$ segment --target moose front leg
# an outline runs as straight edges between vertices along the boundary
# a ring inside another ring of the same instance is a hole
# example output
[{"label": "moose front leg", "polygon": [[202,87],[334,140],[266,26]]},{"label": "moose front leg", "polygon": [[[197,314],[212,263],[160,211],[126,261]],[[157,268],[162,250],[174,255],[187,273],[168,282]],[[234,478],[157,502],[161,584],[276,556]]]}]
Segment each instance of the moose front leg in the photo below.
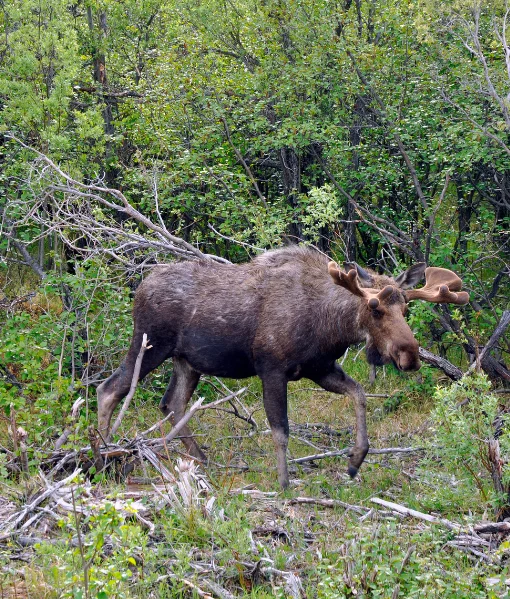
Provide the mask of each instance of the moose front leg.
[{"label": "moose front leg", "polygon": [[319,377],[315,377],[311,379],[327,391],[346,395],[353,399],[355,405],[356,419],[356,441],[354,446],[349,453],[349,459],[348,472],[351,477],[355,477],[369,450],[369,446],[366,423],[366,396],[361,386],[351,378],[335,363],[333,369],[327,373]]},{"label": "moose front leg", "polygon": [[288,446],[289,428],[287,412],[287,380],[285,376],[279,373],[272,373],[261,376],[263,387],[263,401],[266,414],[271,430],[277,456],[278,481],[283,489],[289,488],[289,481],[287,459],[286,455]]}]

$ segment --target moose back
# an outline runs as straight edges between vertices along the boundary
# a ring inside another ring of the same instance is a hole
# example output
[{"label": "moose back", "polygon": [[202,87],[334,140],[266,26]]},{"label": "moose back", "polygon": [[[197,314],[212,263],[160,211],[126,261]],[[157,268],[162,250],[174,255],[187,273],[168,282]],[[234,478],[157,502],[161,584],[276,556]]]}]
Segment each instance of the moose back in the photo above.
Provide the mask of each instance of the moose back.
[{"label": "moose back", "polygon": [[[356,441],[350,452],[348,471],[352,477],[356,474],[369,449],[366,427],[366,399],[362,387],[346,374],[335,361],[353,344],[366,342],[369,361],[373,364],[393,363],[402,371],[419,370],[418,344],[404,318],[408,302],[415,299],[464,305],[469,299],[467,293],[460,291],[461,281],[453,271],[416,264],[395,278],[375,274],[352,264],[346,274],[316,250],[296,246],[262,254],[246,264],[234,265],[205,262],[186,262],[156,267],[137,289],[134,305],[134,333],[127,356],[117,370],[98,387],[98,421],[100,430],[107,434],[114,409],[129,392],[136,360],[145,332],[152,346],[144,355],[140,373],[140,380],[170,357],[173,361],[173,375],[159,406],[164,413],[172,412],[174,425],[181,419],[202,374],[239,379],[257,375],[262,379],[264,405],[276,450],[279,483],[285,488],[289,483],[286,455],[289,431],[287,411],[287,383],[305,377],[331,392],[348,395],[354,401],[356,414]],[[186,425],[182,439],[188,453],[204,461],[205,456]],[[411,290],[425,274],[426,284],[420,290]]]}]

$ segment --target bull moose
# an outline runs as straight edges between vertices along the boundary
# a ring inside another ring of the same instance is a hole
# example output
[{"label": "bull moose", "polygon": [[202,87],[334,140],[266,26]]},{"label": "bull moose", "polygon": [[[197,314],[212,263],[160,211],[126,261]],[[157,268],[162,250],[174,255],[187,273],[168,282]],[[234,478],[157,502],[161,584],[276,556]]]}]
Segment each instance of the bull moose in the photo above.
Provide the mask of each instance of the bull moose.
[{"label": "bull moose", "polygon": [[[140,373],[141,379],[169,358],[173,359],[173,375],[160,404],[163,413],[173,412],[172,419],[175,425],[181,418],[202,374],[239,379],[258,375],[262,381],[264,406],[276,449],[279,484],[285,489],[289,483],[286,453],[288,444],[287,383],[306,377],[330,392],[347,395],[354,401],[356,416],[356,441],[349,455],[348,473],[355,476],[369,449],[366,425],[366,398],[362,387],[345,373],[336,361],[351,345],[366,341],[369,363],[380,365],[392,362],[401,372],[420,369],[418,344],[404,318],[409,300],[421,299],[439,303],[466,304],[470,296],[461,290],[462,280],[452,271],[419,263],[394,278],[374,273],[352,263],[345,272],[318,251],[301,245],[264,253],[245,264],[235,265],[207,261],[187,262],[155,267],[137,290],[134,303],[134,331],[130,348],[121,366],[98,387],[98,422],[100,431],[107,433],[114,408],[128,393],[143,334],[147,334],[153,348],[144,355]],[[205,461],[205,456],[187,426],[183,428],[182,441],[192,456]],[[424,276],[425,287],[412,289]]]}]

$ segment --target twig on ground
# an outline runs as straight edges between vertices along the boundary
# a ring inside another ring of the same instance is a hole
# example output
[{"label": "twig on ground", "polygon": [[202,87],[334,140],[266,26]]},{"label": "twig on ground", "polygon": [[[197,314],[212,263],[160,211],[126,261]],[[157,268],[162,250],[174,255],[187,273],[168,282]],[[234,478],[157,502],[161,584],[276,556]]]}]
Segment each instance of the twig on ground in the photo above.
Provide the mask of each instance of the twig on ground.
[{"label": "twig on ground", "polygon": [[[55,450],[57,451],[64,445],[71,434],[73,430],[71,426],[68,426],[57,440],[55,443]],[[80,407],[85,403],[85,399],[81,397],[74,402],[72,407],[71,416],[74,421],[77,420],[79,412]]]},{"label": "twig on ground", "polygon": [[510,522],[505,521],[501,522],[482,522],[474,526],[474,531],[479,534],[484,534],[488,533],[493,534],[503,533],[508,534],[510,531]]},{"label": "twig on ground", "polygon": [[[317,454],[289,460],[289,463],[300,463],[333,457],[338,457],[348,455],[352,448],[345,448],[343,449]],[[370,448],[368,453],[374,455],[397,454],[405,454],[418,452],[420,451],[424,451],[424,448],[416,447],[410,447],[404,448],[394,447],[392,448],[388,448],[376,449]]]},{"label": "twig on ground", "polygon": [[458,544],[453,541],[449,541],[445,544],[467,553],[470,553],[474,555],[487,563],[492,563],[494,558],[484,553],[477,550],[472,547]]},{"label": "twig on ground", "polygon": [[300,504],[319,505],[325,507],[331,508],[340,507],[350,510],[363,515],[370,511],[369,509],[361,506],[354,505],[338,500],[307,497],[297,497],[290,500],[289,503],[291,505]]},{"label": "twig on ground", "polygon": [[211,581],[212,580],[204,579],[203,584],[218,597],[221,599],[235,599],[235,596],[227,590],[215,582]]},{"label": "twig on ground", "polygon": [[58,482],[52,487],[49,488],[38,496],[35,500],[28,504],[19,512],[10,516],[3,522],[2,527],[6,532],[0,536],[0,540],[4,539],[9,537],[23,521],[26,517],[29,514],[46,499],[54,494],[57,490],[66,485],[77,476],[81,472],[81,468],[77,468],[71,475]]},{"label": "twig on ground", "polygon": [[452,531],[459,532],[462,527],[458,524],[442,518],[423,513],[393,502],[388,501],[375,497],[371,498],[372,502],[402,514],[411,516],[434,524],[438,524]]},{"label": "twig on ground", "polygon": [[[299,392],[312,391],[312,392],[327,393],[334,395],[333,393],[322,388],[309,387],[307,388],[298,388],[288,394],[290,395],[295,394]],[[397,390],[392,393],[393,394],[377,393],[373,394],[365,393],[365,397],[370,398],[388,398],[400,392]]]}]

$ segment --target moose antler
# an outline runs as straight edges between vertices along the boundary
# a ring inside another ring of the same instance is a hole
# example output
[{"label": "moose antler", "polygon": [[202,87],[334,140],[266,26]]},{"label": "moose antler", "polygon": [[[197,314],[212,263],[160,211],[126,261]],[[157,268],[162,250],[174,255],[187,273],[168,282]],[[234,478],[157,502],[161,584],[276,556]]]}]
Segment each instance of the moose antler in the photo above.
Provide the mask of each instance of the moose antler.
[{"label": "moose antler", "polygon": [[394,287],[390,285],[385,286],[382,290],[370,288],[365,288],[360,286],[357,271],[353,269],[346,273],[339,269],[335,262],[331,261],[328,265],[328,270],[336,284],[346,289],[355,295],[363,298],[368,299],[368,304],[371,309],[376,309],[380,303],[390,296],[394,292]]},{"label": "moose antler", "polygon": [[339,269],[335,262],[332,261],[328,263],[328,270],[336,284],[346,289],[355,295],[361,297],[366,297],[366,290],[360,286],[356,270],[352,269],[347,274]]},{"label": "moose antler", "polygon": [[460,305],[466,305],[469,301],[469,294],[464,291],[460,291],[462,286],[462,281],[454,272],[447,269],[432,267],[428,267],[425,271],[425,275],[426,283],[424,287],[414,290],[409,290],[405,292],[407,301],[411,301],[416,299],[420,299],[436,303],[450,303]]}]

